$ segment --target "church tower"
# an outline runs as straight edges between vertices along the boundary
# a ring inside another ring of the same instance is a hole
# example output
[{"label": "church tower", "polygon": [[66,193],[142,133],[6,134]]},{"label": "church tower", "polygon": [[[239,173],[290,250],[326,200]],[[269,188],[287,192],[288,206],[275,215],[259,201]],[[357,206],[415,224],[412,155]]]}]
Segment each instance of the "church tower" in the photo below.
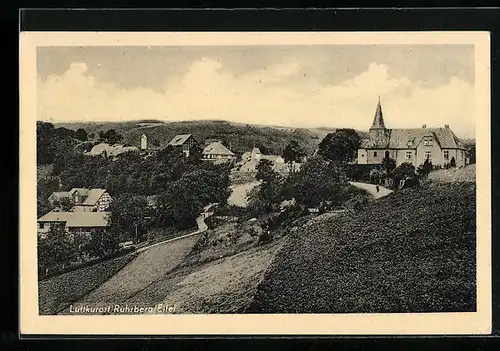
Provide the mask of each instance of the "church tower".
[{"label": "church tower", "polygon": [[380,99],[380,95],[379,97],[372,125],[369,131],[370,140],[377,145],[382,145],[388,142],[388,134],[389,130],[385,126],[383,118],[383,114]]}]

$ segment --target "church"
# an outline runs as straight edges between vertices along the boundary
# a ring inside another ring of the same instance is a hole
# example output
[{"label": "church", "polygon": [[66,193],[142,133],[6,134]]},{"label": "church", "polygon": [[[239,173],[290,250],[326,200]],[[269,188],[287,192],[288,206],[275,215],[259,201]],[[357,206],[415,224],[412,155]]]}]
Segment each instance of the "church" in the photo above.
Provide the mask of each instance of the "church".
[{"label": "church", "polygon": [[412,164],[416,167],[424,163],[426,159],[430,160],[434,166],[444,166],[454,162],[458,168],[466,165],[466,149],[462,143],[453,132],[448,125],[440,128],[429,128],[423,124],[421,128],[399,129],[389,129],[385,127],[381,105],[379,97],[373,122],[369,132],[369,138],[361,140],[360,147],[357,154],[357,164],[380,164],[385,157],[389,157],[395,160],[397,165],[407,162]]}]

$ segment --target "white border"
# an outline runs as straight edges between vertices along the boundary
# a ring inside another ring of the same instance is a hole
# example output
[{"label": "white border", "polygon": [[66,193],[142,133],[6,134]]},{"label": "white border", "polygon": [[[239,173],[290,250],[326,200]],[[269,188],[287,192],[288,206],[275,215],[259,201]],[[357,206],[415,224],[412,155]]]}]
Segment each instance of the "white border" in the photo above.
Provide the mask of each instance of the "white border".
[{"label": "white border", "polygon": [[[490,201],[491,191],[490,166],[490,40],[488,32],[295,32],[247,32],[243,33],[211,32],[196,33],[168,32],[159,33],[67,32],[21,32],[20,37],[20,251],[20,333],[25,334],[81,334],[92,335],[107,334],[184,335],[242,334],[321,335],[383,335],[404,334],[408,335],[463,334],[487,334],[491,332],[491,210]],[[278,315],[192,315],[116,316],[39,316],[37,303],[36,222],[36,48],[43,46],[146,46],[167,45],[171,46],[206,45],[332,45],[337,44],[348,45],[373,44],[472,44],[475,48],[476,139],[477,147],[477,312],[473,313],[378,314]]]}]

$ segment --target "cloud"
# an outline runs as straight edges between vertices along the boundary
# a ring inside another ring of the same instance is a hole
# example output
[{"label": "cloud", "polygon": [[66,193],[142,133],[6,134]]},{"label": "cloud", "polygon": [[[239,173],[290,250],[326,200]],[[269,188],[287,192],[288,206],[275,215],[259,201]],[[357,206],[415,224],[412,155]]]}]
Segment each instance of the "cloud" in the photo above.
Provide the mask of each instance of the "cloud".
[{"label": "cloud", "polygon": [[459,135],[470,136],[473,130],[474,113],[474,89],[470,84],[453,76],[448,83],[433,87],[429,87],[405,77],[394,79],[389,76],[387,65],[372,62],[364,72],[353,78],[336,85],[321,84],[308,76],[304,67],[300,62],[291,60],[236,76],[225,70],[219,61],[207,58],[193,62],[186,74],[168,82],[162,91],[146,88],[124,89],[111,83],[99,82],[88,74],[88,66],[84,63],[72,63],[66,72],[60,76],[50,76],[43,80],[39,79],[38,90],[38,111],[40,119],[51,119],[55,121],[109,121],[154,118],[170,120],[225,119],[238,122],[309,127],[325,126],[338,127],[351,127],[367,131],[372,120],[378,95],[381,97],[387,127],[419,127],[422,123],[431,126],[442,126],[447,123]]}]

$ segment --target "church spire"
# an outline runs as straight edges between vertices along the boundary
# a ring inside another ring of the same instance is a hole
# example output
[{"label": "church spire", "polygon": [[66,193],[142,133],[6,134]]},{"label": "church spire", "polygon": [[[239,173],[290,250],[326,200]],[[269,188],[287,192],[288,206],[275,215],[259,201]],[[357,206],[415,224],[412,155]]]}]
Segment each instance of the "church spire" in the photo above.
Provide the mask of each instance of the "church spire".
[{"label": "church spire", "polygon": [[382,109],[380,99],[380,95],[378,98],[378,102],[372,126],[370,129],[385,129],[385,125],[384,123]]}]

